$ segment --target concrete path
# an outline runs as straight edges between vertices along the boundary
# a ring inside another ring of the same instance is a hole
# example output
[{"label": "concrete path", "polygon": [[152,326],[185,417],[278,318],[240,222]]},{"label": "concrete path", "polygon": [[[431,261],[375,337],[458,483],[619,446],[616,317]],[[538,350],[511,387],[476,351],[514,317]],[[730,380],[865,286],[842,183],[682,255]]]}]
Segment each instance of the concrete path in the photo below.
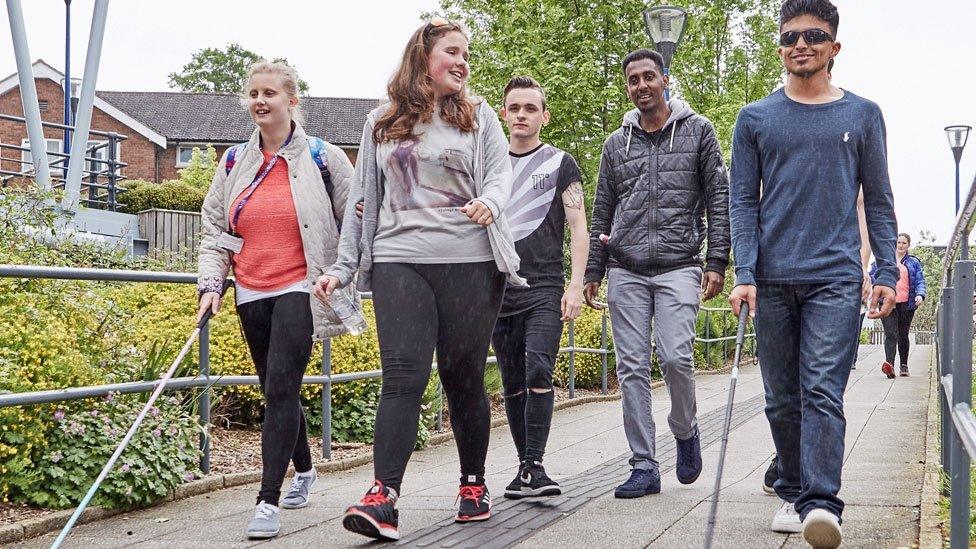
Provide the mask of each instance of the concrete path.
[{"label": "concrete path", "polygon": [[[729,380],[727,374],[698,377],[699,415],[703,437],[704,473],[693,486],[680,485],[674,477],[674,446],[666,421],[669,404],[665,388],[654,391],[654,407],[663,480],[662,494],[634,500],[615,500],[611,488],[626,479],[628,448],[623,432],[619,401],[588,404],[556,413],[546,458],[547,471],[564,486],[564,495],[547,501],[507,501],[500,494],[516,472],[515,453],[506,426],[493,430],[487,465],[489,488],[496,497],[491,521],[463,526],[453,524],[458,472],[455,446],[446,444],[413,454],[400,502],[402,546],[423,547],[597,547],[700,547],[703,542]],[[889,380],[880,373],[881,347],[863,346],[846,395],[847,433],[846,458],[841,497],[847,504],[844,516],[845,547],[910,547],[917,542],[929,384],[930,346],[914,346],[911,364],[912,377]],[[253,509],[256,484],[228,489],[76,527],[65,547],[121,546],[156,547],[351,547],[370,545],[367,540],[341,528],[341,513],[364,493],[373,480],[371,465],[319,477],[308,509],[282,512],[282,534],[272,542],[247,542],[242,533]],[[801,537],[771,533],[768,523],[780,502],[761,491],[761,480],[774,450],[763,412],[762,383],[756,366],[748,365],[741,373],[721,495],[715,547],[805,547]],[[51,534],[12,547],[48,547],[55,536]]]}]

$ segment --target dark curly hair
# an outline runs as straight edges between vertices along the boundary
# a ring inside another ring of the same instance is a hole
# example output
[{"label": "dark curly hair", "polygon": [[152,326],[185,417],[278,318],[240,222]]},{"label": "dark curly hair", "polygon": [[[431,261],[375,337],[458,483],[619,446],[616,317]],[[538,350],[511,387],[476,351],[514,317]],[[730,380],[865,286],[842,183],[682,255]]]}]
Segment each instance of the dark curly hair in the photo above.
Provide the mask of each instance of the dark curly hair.
[{"label": "dark curly hair", "polygon": [[780,28],[789,21],[797,17],[804,15],[811,15],[828,23],[832,35],[836,38],[837,31],[839,23],[839,15],[836,6],[833,5],[830,0],[785,0],[781,6],[780,13]]}]

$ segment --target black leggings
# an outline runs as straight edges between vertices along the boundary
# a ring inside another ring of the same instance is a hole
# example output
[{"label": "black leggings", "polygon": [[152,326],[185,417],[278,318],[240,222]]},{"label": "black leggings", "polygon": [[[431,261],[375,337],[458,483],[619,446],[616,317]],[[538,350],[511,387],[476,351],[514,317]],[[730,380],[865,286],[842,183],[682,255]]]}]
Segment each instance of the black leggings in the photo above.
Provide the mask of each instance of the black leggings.
[{"label": "black leggings", "polygon": [[885,354],[887,362],[894,364],[896,349],[896,344],[902,366],[907,366],[909,353],[909,330],[915,311],[908,309],[908,302],[903,303],[897,303],[895,308],[889,316],[882,319],[885,335]]},{"label": "black leggings", "polygon": [[504,278],[493,262],[455,264],[425,264],[379,263],[373,265],[372,279],[373,295],[382,365],[382,389],[375,422],[374,443],[374,471],[376,479],[399,492],[404,472],[415,445],[422,397],[429,381],[433,355],[436,347],[438,371],[447,399],[460,460],[461,474],[483,476],[490,432],[490,409],[484,385],[484,371],[492,329],[500,306],[504,288]]},{"label": "black leggings", "polygon": [[298,472],[310,471],[312,464],[307,436],[305,417],[300,400],[301,381],[309,361],[312,348],[312,317],[308,293],[294,292],[247,303],[237,307],[246,340],[255,364],[265,402],[265,413],[262,431],[262,452],[263,474],[258,500],[277,506],[281,488],[290,460]]},{"label": "black leggings", "polygon": [[529,461],[542,461],[550,429],[554,402],[552,378],[563,327],[561,319],[561,294],[547,289],[541,290],[550,294],[544,301],[528,310],[514,315],[499,317],[495,326],[492,339],[504,388],[505,406],[509,424],[520,462]]}]

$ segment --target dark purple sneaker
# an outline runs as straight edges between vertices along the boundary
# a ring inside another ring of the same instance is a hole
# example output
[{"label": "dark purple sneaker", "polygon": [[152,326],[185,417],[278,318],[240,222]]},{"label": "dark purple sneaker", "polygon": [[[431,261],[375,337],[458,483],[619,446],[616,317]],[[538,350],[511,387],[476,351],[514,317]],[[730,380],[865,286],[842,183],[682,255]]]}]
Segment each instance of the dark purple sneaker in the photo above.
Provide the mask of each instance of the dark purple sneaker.
[{"label": "dark purple sneaker", "polygon": [[676,473],[679,482],[683,484],[691,484],[695,482],[701,473],[702,469],[702,462],[700,442],[700,432],[696,426],[693,436],[687,439],[676,439],[677,460]]}]

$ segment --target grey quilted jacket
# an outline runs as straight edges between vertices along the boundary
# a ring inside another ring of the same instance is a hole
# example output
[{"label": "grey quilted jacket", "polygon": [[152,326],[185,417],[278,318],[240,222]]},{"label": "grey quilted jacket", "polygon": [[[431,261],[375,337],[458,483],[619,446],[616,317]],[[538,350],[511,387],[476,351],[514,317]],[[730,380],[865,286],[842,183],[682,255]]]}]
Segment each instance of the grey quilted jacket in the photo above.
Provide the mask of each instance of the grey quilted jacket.
[{"label": "grey quilted jacket", "polygon": [[[639,126],[639,111],[635,109],[624,115],[622,127],[610,135],[603,148],[592,218],[589,256],[585,274],[585,282],[600,282],[609,267],[619,267],[645,275],[656,275],[678,268],[702,264],[702,246],[707,234],[707,252],[704,269],[724,274],[730,251],[729,200],[729,179],[714,128],[706,118],[697,114],[683,101],[672,99],[669,103],[672,113],[656,139]],[[606,246],[599,239],[600,234],[611,235]]]}]

